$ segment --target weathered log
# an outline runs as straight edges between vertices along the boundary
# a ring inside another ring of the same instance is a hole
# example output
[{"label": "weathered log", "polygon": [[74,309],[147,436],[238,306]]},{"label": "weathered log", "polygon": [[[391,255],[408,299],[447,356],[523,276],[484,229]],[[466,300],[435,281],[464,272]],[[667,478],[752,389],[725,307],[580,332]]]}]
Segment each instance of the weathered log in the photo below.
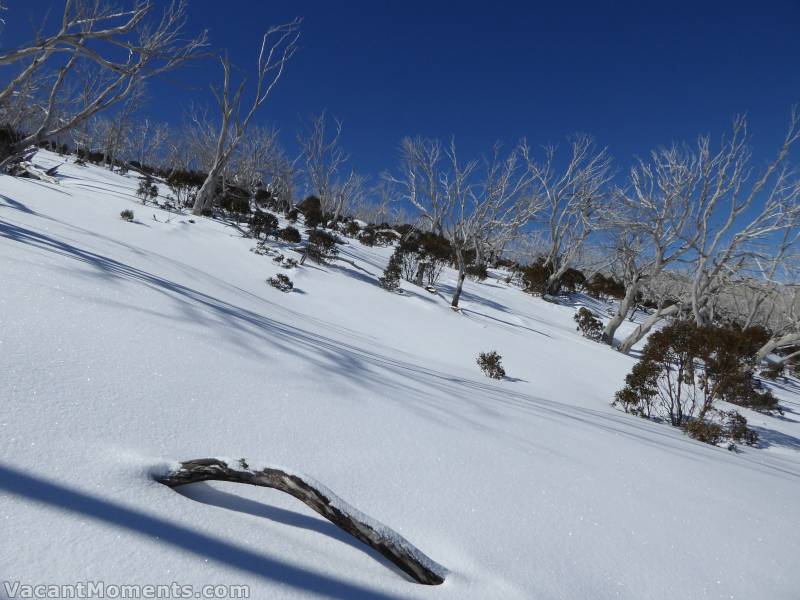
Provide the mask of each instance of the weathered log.
[{"label": "weathered log", "polygon": [[157,480],[161,483],[173,487],[196,482],[213,480],[247,484],[275,489],[289,494],[301,501],[323,517],[380,553],[417,582],[426,585],[438,585],[444,582],[446,570],[419,550],[394,530],[370,518],[348,504],[323,486],[304,477],[275,468],[250,469],[244,460],[240,460],[236,468],[221,459],[207,458],[182,462],[179,469],[168,473]]}]

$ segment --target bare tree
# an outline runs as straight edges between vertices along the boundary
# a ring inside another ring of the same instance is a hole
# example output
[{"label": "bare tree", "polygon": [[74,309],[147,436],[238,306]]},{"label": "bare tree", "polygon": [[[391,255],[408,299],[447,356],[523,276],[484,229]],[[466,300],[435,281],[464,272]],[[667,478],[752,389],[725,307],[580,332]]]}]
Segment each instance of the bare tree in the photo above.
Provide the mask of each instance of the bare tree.
[{"label": "bare tree", "polygon": [[417,137],[403,139],[400,146],[401,164],[399,176],[387,175],[387,179],[397,185],[404,199],[417,209],[431,231],[444,235],[443,224],[446,215],[451,209],[447,198],[443,196],[440,186],[441,175],[440,171],[443,154],[440,140]]},{"label": "bare tree", "polygon": [[305,172],[309,188],[319,198],[323,214],[332,214],[335,221],[345,210],[347,204],[352,203],[351,193],[360,193],[363,188],[363,178],[352,172],[345,178],[341,178],[341,169],[350,157],[341,149],[342,122],[333,118],[333,128],[328,128],[325,110],[305,123],[298,137],[298,142],[305,167]]},{"label": "bare tree", "polygon": [[246,113],[241,110],[246,81],[243,79],[235,90],[231,90],[231,65],[226,54],[220,58],[224,74],[222,88],[213,90],[220,110],[220,121],[213,158],[205,181],[198,192],[192,212],[198,216],[211,207],[219,178],[244,135],[254,115],[265,102],[282,76],[286,64],[296,52],[299,35],[300,20],[296,19],[292,22],[272,27],[264,34],[258,55],[256,84],[252,103]]},{"label": "bare tree", "polygon": [[596,228],[602,202],[607,196],[605,187],[610,178],[611,159],[605,148],[598,150],[591,138],[585,135],[577,135],[570,141],[570,155],[564,167],[558,168],[556,146],[545,147],[545,160],[539,163],[530,160],[530,166],[536,188],[534,193],[542,209],[539,214],[541,228],[548,244],[544,256],[545,264],[551,271],[545,286],[545,292],[551,295],[559,293],[561,277],[573,265],[580,254],[587,239]]},{"label": "bare tree", "polygon": [[242,141],[234,159],[233,176],[236,183],[254,195],[259,188],[268,191],[273,199],[287,208],[290,206],[293,195],[295,171],[294,163],[288,159],[278,140],[278,130],[255,126]]},{"label": "bare tree", "polygon": [[412,140],[407,138],[402,145],[401,175],[392,179],[406,192],[406,197],[419,211],[426,225],[450,241],[458,277],[451,304],[454,309],[458,307],[466,276],[467,256],[470,250],[474,250],[478,260],[486,256],[490,244],[517,230],[531,218],[533,211],[529,187],[533,177],[531,170],[527,145],[523,141],[503,158],[499,145],[494,147],[490,156],[484,160],[482,170],[478,160],[460,162],[454,140],[442,153],[439,141],[419,138]]},{"label": "bare tree", "polygon": [[156,161],[156,157],[170,136],[170,129],[168,125],[164,123],[154,123],[147,118],[143,118],[134,123],[132,137],[132,149],[133,157],[141,167],[147,166],[151,167],[155,166]]},{"label": "bare tree", "polygon": [[616,311],[603,329],[603,342],[613,345],[615,332],[634,307],[643,284],[648,280],[658,277],[662,271],[686,255],[695,240],[687,230],[692,222],[693,208],[691,192],[698,183],[697,172],[692,168],[693,158],[676,147],[652,151],[649,161],[640,160],[630,169],[627,187],[614,189],[612,206],[607,207],[602,217],[603,226],[613,232],[615,246],[613,251],[620,276],[625,287],[625,295],[618,304]]},{"label": "bare tree", "polygon": [[785,246],[786,231],[796,231],[800,220],[800,180],[786,164],[790,149],[800,138],[800,112],[794,106],[787,132],[777,154],[754,179],[746,118],[738,116],[734,121],[731,135],[723,140],[718,152],[712,152],[708,137],[700,138],[694,159],[698,175],[697,192],[692,199],[695,209],[691,251],[697,256],[693,266],[691,295],[692,309],[696,322],[701,325],[711,323],[710,303],[721,286],[723,278],[761,261],[768,261]]},{"label": "bare tree", "polygon": [[[154,5],[149,2],[137,5],[130,11],[115,11],[98,2],[67,0],[59,29],[55,34],[43,37],[0,56],[0,65],[24,64],[19,72],[0,93],[0,104],[46,65],[52,57],[59,55],[64,57],[55,71],[55,78],[48,94],[36,104],[40,117],[31,132],[15,143],[0,166],[7,169],[24,155],[28,148],[72,129],[98,113],[126,99],[145,80],[175,68],[186,61],[196,57],[207,41],[205,32],[187,41],[182,38],[188,4],[185,0],[173,1],[164,10],[160,19],[152,21],[147,19]],[[67,114],[56,110],[69,73],[81,62],[96,64],[109,77],[78,110]]]}]

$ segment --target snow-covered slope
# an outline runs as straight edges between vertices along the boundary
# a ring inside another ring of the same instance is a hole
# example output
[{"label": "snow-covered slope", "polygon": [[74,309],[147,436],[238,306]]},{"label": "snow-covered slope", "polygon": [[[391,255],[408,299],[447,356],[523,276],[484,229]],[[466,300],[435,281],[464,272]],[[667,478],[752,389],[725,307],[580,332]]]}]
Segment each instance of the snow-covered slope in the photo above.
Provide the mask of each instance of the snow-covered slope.
[{"label": "snow-covered slope", "polygon": [[[405,295],[386,293],[376,282],[392,250],[351,243],[340,252],[356,264],[312,265],[289,271],[297,290],[285,295],[264,282],[281,269],[230,226],[204,218],[195,221],[138,204],[134,196],[137,178],[69,164],[61,167],[60,186],[0,176],[0,562],[3,578],[24,583],[68,583],[91,580],[117,584],[247,584],[252,598],[323,596],[339,598],[798,598],[800,544],[800,387],[792,379],[777,390],[788,410],[783,419],[747,414],[765,443],[737,454],[692,441],[674,429],[622,414],[608,405],[634,360],[580,337],[574,330],[573,307],[547,304],[495,279],[465,285],[462,314],[449,311],[447,299],[404,284]],[[178,493],[153,481],[153,474],[175,461],[209,456],[240,457],[309,474],[370,516],[391,526],[450,571],[441,587],[418,586],[373,552],[285,494],[240,485],[196,484]],[[497,383],[482,376],[474,361],[479,350],[500,351],[509,379]],[[36,160],[47,167],[62,159],[42,152]],[[134,224],[118,218],[125,207],[136,212]],[[447,272],[440,290],[446,296],[454,278]]]}]

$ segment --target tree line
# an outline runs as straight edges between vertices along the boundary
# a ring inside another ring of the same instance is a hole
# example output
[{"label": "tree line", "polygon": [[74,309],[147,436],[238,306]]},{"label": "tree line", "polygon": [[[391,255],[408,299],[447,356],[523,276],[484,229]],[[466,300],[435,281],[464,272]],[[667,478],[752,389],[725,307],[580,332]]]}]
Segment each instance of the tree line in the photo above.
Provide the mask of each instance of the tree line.
[{"label": "tree line", "polygon": [[[30,159],[42,146],[119,170],[133,169],[170,180],[177,200],[196,215],[208,214],[235,195],[247,206],[258,196],[288,211],[304,196],[314,195],[321,214],[334,222],[347,215],[375,224],[411,224],[411,229],[447,240],[451,262],[458,275],[450,304],[457,309],[464,281],[471,271],[514,261],[542,295],[554,296],[574,286],[575,272],[580,272],[583,286],[613,281],[619,297],[600,339],[626,353],[662,320],[681,316],[701,327],[720,322],[762,327],[770,334],[758,352],[759,359],[778,351],[786,360],[800,349],[800,300],[797,274],[800,225],[800,181],[790,155],[800,136],[800,113],[792,109],[785,135],[766,162],[753,159],[747,120],[738,116],[720,140],[701,135],[695,142],[656,148],[623,172],[618,172],[608,151],[586,135],[573,135],[560,145],[533,146],[524,138],[508,148],[496,143],[479,156],[462,156],[455,141],[411,136],[400,141],[398,164],[371,180],[353,169],[341,143],[343,124],[323,112],[305,121],[297,134],[298,156],[291,157],[281,145],[279,130],[255,124],[298,48],[301,20],[267,28],[254,52],[255,69],[235,70],[226,53],[212,49],[207,33],[187,34],[188,1],[175,0],[159,8],[154,2],[137,2],[123,9],[98,0],[65,0],[61,17],[48,32],[44,26],[31,42],[0,53],[6,79],[0,86],[0,169],[7,174],[46,178]],[[147,116],[148,81],[194,60],[217,60],[220,79],[211,86],[211,108],[190,107],[179,124],[156,123]],[[622,323],[645,304],[649,314],[623,339],[616,337]]]}]

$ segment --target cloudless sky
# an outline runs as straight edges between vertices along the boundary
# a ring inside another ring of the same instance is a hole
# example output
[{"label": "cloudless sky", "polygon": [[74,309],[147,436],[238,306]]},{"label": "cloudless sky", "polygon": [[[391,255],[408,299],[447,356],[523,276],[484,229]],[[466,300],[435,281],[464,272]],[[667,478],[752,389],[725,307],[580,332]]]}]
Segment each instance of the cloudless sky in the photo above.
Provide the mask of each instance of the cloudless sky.
[{"label": "cloudless sky", "polygon": [[[524,135],[533,145],[562,141],[567,134],[578,131],[590,133],[615,156],[619,168],[656,145],[695,138],[700,133],[722,134],[736,112],[749,114],[758,156],[774,148],[783,133],[791,104],[800,101],[800,0],[705,2],[534,2],[406,0],[402,2],[191,0],[190,32],[208,28],[213,49],[227,49],[233,62],[246,74],[252,74],[261,37],[268,25],[303,16],[300,50],[258,120],[280,128],[285,145],[292,151],[299,118],[325,109],[345,122],[343,141],[356,170],[373,175],[396,163],[398,141],[405,135],[456,137],[462,156],[479,155],[497,139],[509,145]],[[150,85],[150,111],[156,119],[178,122],[188,103],[212,104],[207,82],[220,80],[219,63],[206,59]],[[57,13],[64,3],[47,0],[11,0],[1,43],[5,48],[30,37],[30,19],[37,21],[50,5]]]}]

